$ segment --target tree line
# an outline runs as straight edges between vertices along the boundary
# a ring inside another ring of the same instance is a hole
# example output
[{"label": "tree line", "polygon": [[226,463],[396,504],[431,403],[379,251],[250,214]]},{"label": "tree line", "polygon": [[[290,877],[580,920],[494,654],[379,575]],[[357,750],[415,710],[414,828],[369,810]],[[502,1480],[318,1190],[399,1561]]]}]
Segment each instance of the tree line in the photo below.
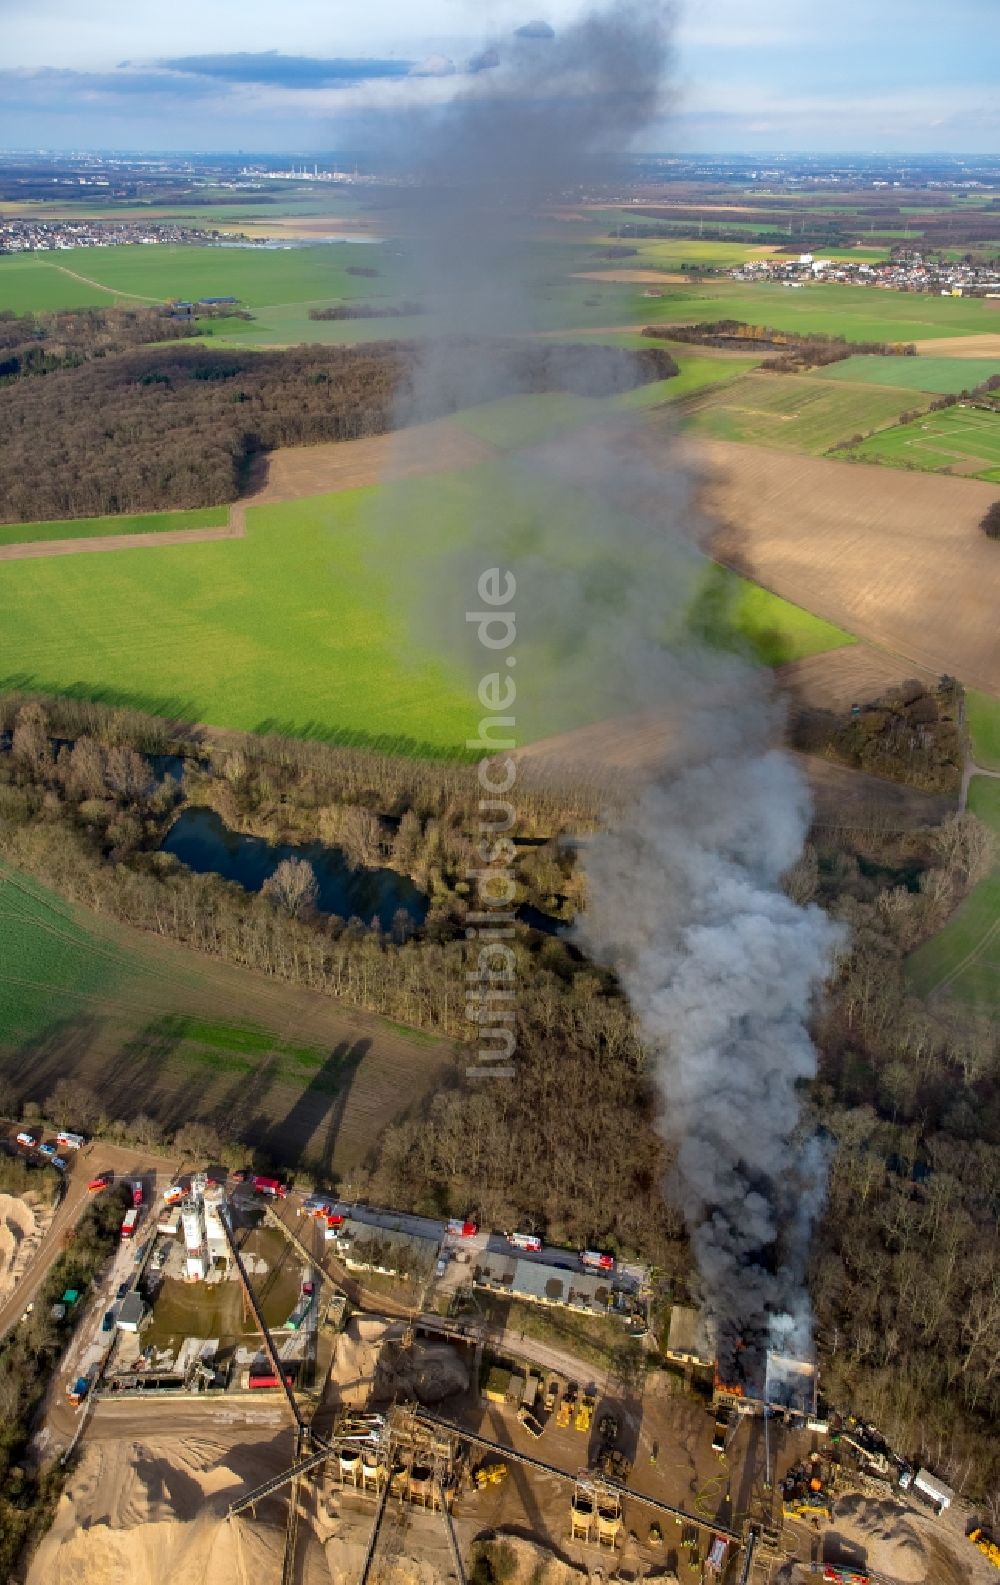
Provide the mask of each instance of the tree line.
[{"label": "tree line", "polygon": [[890,343],[874,341],[850,341],[845,337],[818,333],[797,333],[731,319],[720,320],[687,325],[645,326],[641,333],[644,337],[669,339],[677,342],[756,352],[762,348],[783,354],[779,357],[766,359],[759,365],[762,369],[774,372],[794,372],[808,368],[825,366],[859,354],[890,356],[917,356],[915,343]]},{"label": "tree line", "polygon": [[420,316],[427,311],[421,304],[414,302],[404,302],[396,305],[356,302],[347,302],[319,308],[310,308],[308,314],[309,320],[320,321],[336,321]]},{"label": "tree line", "polygon": [[[237,496],[251,459],[276,447],[342,440],[383,433],[413,408],[408,399],[408,378],[418,351],[413,343],[381,343],[348,347],[304,346],[283,351],[224,350],[188,345],[127,352],[52,371],[43,379],[17,379],[0,388],[0,496],[4,521],[21,522],[207,506],[228,502]],[[677,373],[665,350],[468,340],[455,348],[432,411],[423,403],[420,418],[438,417],[488,397],[554,390],[605,396]]]},{"label": "tree line", "polygon": [[[16,315],[10,311],[0,311],[0,384],[31,375],[44,375],[63,368],[75,368],[93,359],[113,356],[149,343],[183,339],[202,334],[196,322],[174,319],[162,308],[136,308],[114,307],[70,310],[57,313]],[[233,306],[202,306],[198,317],[251,316]]]}]

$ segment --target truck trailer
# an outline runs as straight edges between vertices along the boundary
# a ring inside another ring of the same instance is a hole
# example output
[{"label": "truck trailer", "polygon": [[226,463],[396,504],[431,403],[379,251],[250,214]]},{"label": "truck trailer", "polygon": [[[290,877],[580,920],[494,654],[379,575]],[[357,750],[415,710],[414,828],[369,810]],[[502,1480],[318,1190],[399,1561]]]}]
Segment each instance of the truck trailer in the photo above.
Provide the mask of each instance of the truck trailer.
[{"label": "truck trailer", "polygon": [[139,1210],[134,1206],[126,1212],[121,1227],[120,1232],[122,1240],[126,1240],[131,1239],[135,1231],[139,1218]]}]

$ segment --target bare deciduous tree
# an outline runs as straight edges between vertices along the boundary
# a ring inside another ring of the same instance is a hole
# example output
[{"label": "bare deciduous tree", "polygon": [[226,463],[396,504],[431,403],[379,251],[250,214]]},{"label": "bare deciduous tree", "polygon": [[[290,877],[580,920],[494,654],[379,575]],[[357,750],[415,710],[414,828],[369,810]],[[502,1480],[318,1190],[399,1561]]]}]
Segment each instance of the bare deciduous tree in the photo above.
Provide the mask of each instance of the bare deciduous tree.
[{"label": "bare deciduous tree", "polygon": [[319,889],[313,867],[305,860],[290,858],[281,861],[274,872],[264,883],[262,891],[276,906],[292,917],[302,919],[315,910]]}]

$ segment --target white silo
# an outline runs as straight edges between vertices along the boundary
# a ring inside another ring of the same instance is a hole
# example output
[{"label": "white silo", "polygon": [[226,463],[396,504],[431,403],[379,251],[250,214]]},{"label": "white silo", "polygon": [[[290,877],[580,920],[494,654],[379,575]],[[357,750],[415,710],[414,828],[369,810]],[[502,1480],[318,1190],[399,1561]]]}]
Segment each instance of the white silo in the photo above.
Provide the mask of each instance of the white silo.
[{"label": "white silo", "polygon": [[201,1202],[189,1196],[182,1202],[181,1217],[186,1253],[186,1276],[188,1281],[196,1281],[205,1279],[207,1267],[207,1252],[203,1210]]}]

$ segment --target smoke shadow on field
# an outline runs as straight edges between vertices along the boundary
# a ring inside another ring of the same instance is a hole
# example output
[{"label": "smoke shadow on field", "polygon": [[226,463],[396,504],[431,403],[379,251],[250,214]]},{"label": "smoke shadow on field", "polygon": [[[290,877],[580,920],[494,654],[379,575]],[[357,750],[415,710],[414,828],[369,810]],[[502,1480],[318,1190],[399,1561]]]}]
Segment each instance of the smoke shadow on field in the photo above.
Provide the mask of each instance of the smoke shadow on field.
[{"label": "smoke shadow on field", "polygon": [[258,1142],[276,1159],[299,1159],[306,1150],[323,1170],[329,1170],[337,1147],[348,1104],[358,1072],[371,1047],[371,1039],[361,1038],[352,1043],[344,1041],[338,1043],[315,1072],[284,1117],[272,1125]]},{"label": "smoke shadow on field", "polygon": [[105,1021],[95,1015],[75,1015],[53,1021],[37,1034],[21,1042],[0,1065],[0,1070],[13,1086],[21,1103],[30,1102],[44,1104],[59,1079],[68,1078],[93,1085],[96,1097],[103,1100],[103,1091],[110,1088],[103,1068],[98,1076],[93,1055],[105,1028]]}]

